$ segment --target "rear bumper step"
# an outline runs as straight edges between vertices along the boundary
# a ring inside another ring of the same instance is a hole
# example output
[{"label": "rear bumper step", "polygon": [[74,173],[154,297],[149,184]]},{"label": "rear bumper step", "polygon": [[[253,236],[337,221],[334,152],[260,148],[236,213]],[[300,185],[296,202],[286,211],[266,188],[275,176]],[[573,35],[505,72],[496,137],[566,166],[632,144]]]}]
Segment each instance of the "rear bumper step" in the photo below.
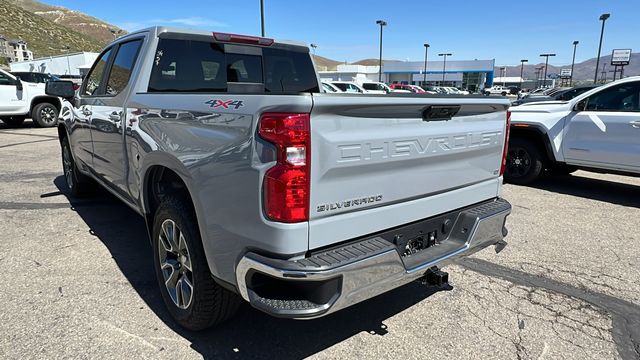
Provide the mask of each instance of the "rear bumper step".
[{"label": "rear bumper step", "polygon": [[[320,317],[373,297],[421,277],[433,266],[441,266],[459,257],[467,256],[490,245],[501,243],[506,231],[504,227],[506,217],[511,213],[511,206],[506,200],[497,198],[468,208],[381,233],[369,238],[318,253],[303,259],[292,261],[269,258],[252,252],[248,253],[239,261],[236,271],[238,289],[243,298],[256,308],[275,316],[300,319]],[[396,241],[401,235],[389,239],[392,234],[416,234],[421,233],[418,241]],[[445,231],[441,231],[439,243],[433,239],[436,231],[425,233],[442,220]]]}]

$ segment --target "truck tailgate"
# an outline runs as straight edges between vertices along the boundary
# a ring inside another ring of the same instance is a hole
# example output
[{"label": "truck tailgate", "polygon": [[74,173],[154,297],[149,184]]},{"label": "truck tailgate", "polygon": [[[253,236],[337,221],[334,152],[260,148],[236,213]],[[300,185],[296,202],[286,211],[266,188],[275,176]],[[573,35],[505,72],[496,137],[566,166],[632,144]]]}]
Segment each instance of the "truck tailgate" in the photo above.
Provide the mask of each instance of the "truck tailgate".
[{"label": "truck tailgate", "polygon": [[[503,150],[508,100],[481,97],[373,96],[322,95],[315,95],[311,118],[311,184],[309,238],[309,248],[313,249],[449,211],[497,196],[501,178],[499,174]],[[433,120],[423,119],[430,106],[454,109],[460,105],[459,112],[449,120]]]}]

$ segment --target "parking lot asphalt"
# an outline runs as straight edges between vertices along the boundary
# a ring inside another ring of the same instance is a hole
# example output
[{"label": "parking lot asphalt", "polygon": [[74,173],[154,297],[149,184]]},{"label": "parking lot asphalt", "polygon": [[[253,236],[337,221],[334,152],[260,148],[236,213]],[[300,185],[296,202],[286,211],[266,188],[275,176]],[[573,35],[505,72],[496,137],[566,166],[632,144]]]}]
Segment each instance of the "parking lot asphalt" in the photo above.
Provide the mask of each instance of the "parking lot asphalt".
[{"label": "parking lot asphalt", "polygon": [[436,289],[413,283],[319,320],[297,321],[272,318],[245,305],[234,319],[216,329],[195,333],[178,328],[164,309],[153,274],[149,245],[142,218],[102,190],[89,199],[75,200],[65,194],[56,129],[32,129],[28,121],[22,129],[10,129],[0,125],[0,258],[2,289],[0,293],[0,358],[180,358],[352,359],[357,358],[396,359],[640,359],[640,237],[638,229],[640,214],[640,178],[578,172],[571,176],[548,179],[532,187],[505,185],[503,196],[513,204],[513,212],[506,222],[510,232],[506,249],[497,255],[491,248],[443,269],[449,272],[451,289]]}]

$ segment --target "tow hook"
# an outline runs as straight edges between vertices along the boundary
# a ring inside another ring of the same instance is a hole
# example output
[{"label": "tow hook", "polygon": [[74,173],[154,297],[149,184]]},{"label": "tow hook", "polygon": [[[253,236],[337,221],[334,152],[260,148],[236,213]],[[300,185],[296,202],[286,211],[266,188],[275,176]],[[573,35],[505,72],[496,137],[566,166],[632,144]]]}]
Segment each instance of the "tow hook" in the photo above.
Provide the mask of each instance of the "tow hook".
[{"label": "tow hook", "polygon": [[422,284],[430,286],[443,287],[448,287],[448,280],[449,274],[441,270],[436,266],[433,266],[426,271],[424,276],[420,279]]}]

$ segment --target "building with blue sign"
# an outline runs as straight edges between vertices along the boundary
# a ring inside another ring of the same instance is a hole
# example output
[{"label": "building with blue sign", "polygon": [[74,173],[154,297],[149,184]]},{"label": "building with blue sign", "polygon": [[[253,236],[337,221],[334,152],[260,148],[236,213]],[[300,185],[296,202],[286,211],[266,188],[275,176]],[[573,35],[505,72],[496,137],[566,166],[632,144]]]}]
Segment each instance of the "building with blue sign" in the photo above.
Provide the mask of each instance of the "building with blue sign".
[{"label": "building with blue sign", "polygon": [[[473,91],[492,86],[494,81],[494,70],[495,60],[447,60],[446,64],[442,61],[428,61],[426,75],[424,74],[424,61],[385,61],[382,72],[382,81],[389,84],[398,83],[421,85],[446,86],[452,86]],[[320,78],[327,81],[336,80],[361,82],[378,80],[378,66],[346,65],[338,65],[335,71],[319,71]]]}]

